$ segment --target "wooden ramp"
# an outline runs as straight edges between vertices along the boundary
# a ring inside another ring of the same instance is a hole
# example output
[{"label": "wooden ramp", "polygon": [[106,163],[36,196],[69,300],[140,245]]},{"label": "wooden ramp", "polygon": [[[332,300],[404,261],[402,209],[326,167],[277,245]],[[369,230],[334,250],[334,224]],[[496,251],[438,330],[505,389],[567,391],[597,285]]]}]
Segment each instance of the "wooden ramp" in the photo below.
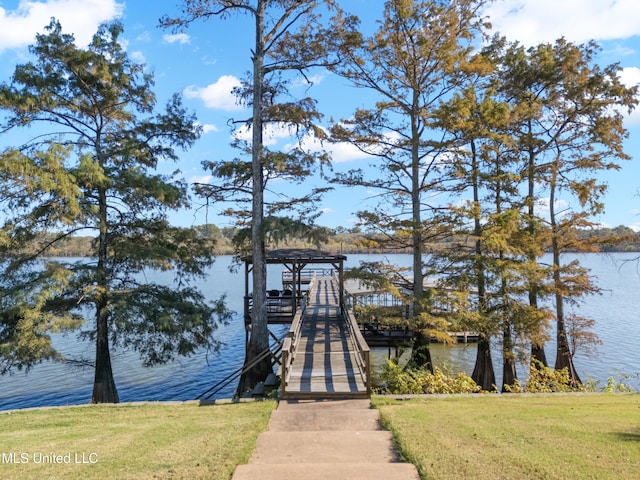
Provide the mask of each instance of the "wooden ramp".
[{"label": "wooden ramp", "polygon": [[340,311],[340,302],[337,282],[332,277],[318,277],[310,296],[302,321],[299,339],[295,352],[295,358],[292,363],[285,394],[286,398],[328,398],[335,397],[348,398],[367,397],[368,393],[363,376],[361,365],[357,357],[356,341],[344,315]]}]

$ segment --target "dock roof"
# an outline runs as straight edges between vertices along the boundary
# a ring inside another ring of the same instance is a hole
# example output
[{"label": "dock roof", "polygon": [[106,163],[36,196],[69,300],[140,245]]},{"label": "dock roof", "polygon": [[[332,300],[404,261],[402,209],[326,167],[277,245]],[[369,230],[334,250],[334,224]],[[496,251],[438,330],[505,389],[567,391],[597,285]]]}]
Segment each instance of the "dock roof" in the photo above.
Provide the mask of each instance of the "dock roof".
[{"label": "dock roof", "polygon": [[[279,249],[271,250],[266,252],[266,261],[268,264],[281,263],[285,264],[298,263],[318,263],[316,264],[327,263],[344,262],[347,257],[341,254],[333,254],[314,249],[304,248],[288,248],[284,249]],[[242,259],[247,263],[252,263],[252,256],[247,256]]]}]

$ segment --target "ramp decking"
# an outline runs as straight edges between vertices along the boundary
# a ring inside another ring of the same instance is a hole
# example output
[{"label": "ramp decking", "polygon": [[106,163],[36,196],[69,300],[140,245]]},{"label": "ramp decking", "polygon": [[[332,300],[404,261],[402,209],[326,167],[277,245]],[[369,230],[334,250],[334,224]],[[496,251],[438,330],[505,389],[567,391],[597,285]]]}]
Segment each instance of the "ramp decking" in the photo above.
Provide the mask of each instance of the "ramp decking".
[{"label": "ramp decking", "polygon": [[300,336],[286,389],[286,398],[317,398],[337,396],[348,397],[367,397],[367,389],[360,370],[356,356],[355,340],[351,331],[348,327],[346,317],[340,310],[340,302],[337,282],[330,277],[318,277],[311,292],[302,322]]}]

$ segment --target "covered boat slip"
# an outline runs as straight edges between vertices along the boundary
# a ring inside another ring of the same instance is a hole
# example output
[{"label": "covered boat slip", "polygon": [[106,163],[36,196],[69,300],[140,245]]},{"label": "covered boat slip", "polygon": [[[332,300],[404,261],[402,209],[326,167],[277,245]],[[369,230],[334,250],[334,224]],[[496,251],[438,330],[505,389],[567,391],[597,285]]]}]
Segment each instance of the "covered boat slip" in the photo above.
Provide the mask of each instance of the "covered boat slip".
[{"label": "covered boat slip", "polygon": [[[279,249],[268,252],[266,258],[267,265],[279,264],[283,266],[282,277],[282,289],[272,289],[267,292],[267,305],[268,323],[273,324],[290,324],[299,309],[307,291],[312,278],[336,276],[339,284],[339,294],[341,299],[344,292],[344,262],[347,256],[341,255],[334,255],[311,249]],[[253,302],[250,287],[250,279],[253,266],[251,257],[245,257],[245,280],[244,317],[246,326],[250,325]]]}]

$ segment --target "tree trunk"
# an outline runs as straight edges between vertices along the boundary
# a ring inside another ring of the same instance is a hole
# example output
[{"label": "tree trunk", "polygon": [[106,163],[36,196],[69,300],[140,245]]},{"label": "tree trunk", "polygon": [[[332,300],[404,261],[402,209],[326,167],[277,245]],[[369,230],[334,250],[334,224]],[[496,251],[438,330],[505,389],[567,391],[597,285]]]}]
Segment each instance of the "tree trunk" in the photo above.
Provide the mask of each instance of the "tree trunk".
[{"label": "tree trunk", "polygon": [[548,367],[548,362],[546,356],[545,350],[544,349],[544,345],[539,344],[535,342],[532,342],[531,347],[531,364],[534,368],[538,368],[539,365],[542,365],[544,367]]},{"label": "tree trunk", "polygon": [[[539,366],[548,367],[548,362],[543,344],[532,339],[531,345],[530,358],[530,366],[537,369]],[[529,294],[529,305],[533,308],[537,310],[538,306],[538,302],[537,287],[530,285]],[[542,330],[542,325],[540,327]]]},{"label": "tree trunk", "polygon": [[[533,140],[531,135],[529,135],[528,157],[527,168],[528,191],[526,200],[528,211],[527,215],[528,223],[527,227],[530,237],[528,242],[536,242],[535,203],[535,194],[536,170],[535,166],[536,154],[533,147]],[[537,369],[538,361],[543,367],[548,367],[548,363],[544,349],[544,345],[532,340],[530,364]],[[538,292],[539,286],[533,281],[529,281],[529,305],[533,308],[537,310],[538,306]],[[537,264],[537,254],[536,256],[534,245],[531,245],[528,255],[528,260]],[[529,133],[533,129],[529,120]]]},{"label": "tree trunk", "polygon": [[413,227],[412,234],[413,280],[413,298],[414,310],[413,314],[416,318],[417,326],[413,338],[412,354],[408,364],[411,368],[426,368],[433,373],[433,368],[430,351],[430,335],[422,332],[421,327],[420,315],[423,309],[424,287],[422,258],[423,250],[423,239],[421,214],[420,167],[420,157],[419,153],[420,141],[420,134],[418,126],[419,118],[419,93],[414,89],[413,102],[413,108],[411,114],[412,142],[412,166],[411,170],[412,180],[412,223]]},{"label": "tree trunk", "polygon": [[413,271],[413,289],[415,305],[414,310],[416,315],[421,312],[424,287],[423,282],[422,262],[423,246],[423,241],[421,211],[420,152],[420,132],[418,126],[420,112],[419,105],[419,91],[413,90],[413,107],[411,115],[412,153],[412,166],[411,170],[412,180],[412,222],[413,226],[412,235]]},{"label": "tree trunk", "polygon": [[119,398],[113,376],[109,347],[108,308],[108,300],[109,284],[107,272],[108,238],[107,207],[106,191],[102,189],[98,192],[99,202],[99,235],[96,296],[96,356],[94,384],[92,398],[92,403],[119,403]]},{"label": "tree trunk", "polygon": [[557,371],[567,367],[569,373],[571,382],[576,383],[581,383],[580,379],[575,369],[566,333],[564,310],[564,299],[562,293],[562,285],[559,242],[558,238],[560,234],[556,220],[554,203],[556,190],[555,171],[554,171],[550,185],[550,218],[552,237],[553,273],[556,307],[557,339],[557,344],[555,368]]},{"label": "tree trunk", "polygon": [[418,331],[414,332],[411,357],[407,364],[407,368],[412,369],[416,369],[423,368],[427,369],[433,374],[433,365],[429,347],[430,343],[430,335],[420,330]]},{"label": "tree trunk", "polygon": [[91,403],[119,403],[119,397],[113,376],[110,358],[108,330],[107,318],[105,313],[106,309],[100,306],[96,315],[97,331],[95,373],[93,390]]},{"label": "tree trunk", "polygon": [[514,385],[517,378],[515,353],[513,351],[513,339],[511,331],[511,326],[507,324],[504,328],[503,335],[503,368],[502,393],[508,390],[504,387]]},{"label": "tree trunk", "polygon": [[[472,161],[472,180],[474,204],[474,234],[476,239],[475,246],[475,258],[473,263],[478,297],[478,307],[479,313],[484,317],[487,313],[486,284],[482,247],[482,233],[481,216],[479,195],[479,186],[478,165],[476,147],[474,141],[471,141]],[[490,337],[484,332],[479,332],[479,337],[476,360],[472,375],[472,379],[484,390],[492,391],[495,387],[495,376],[491,357],[490,342]]]},{"label": "tree trunk", "polygon": [[485,335],[481,334],[478,341],[476,361],[473,372],[471,377],[477,385],[479,385],[484,391],[491,391],[495,390],[495,383],[496,383],[494,370],[491,356],[490,341]]},{"label": "tree trunk", "polygon": [[[555,367],[556,370],[567,369],[572,383],[582,383],[575,369],[566,332],[564,316],[564,303],[562,294],[558,292],[560,287],[559,256],[554,245],[554,281],[556,284],[556,309],[557,331],[557,343]],[[551,243],[557,243],[555,240]]]},{"label": "tree trunk", "polygon": [[272,358],[268,356],[256,363],[258,357],[269,349],[269,339],[266,303],[266,259],[263,228],[264,210],[264,171],[262,147],[262,132],[263,128],[262,115],[262,98],[264,75],[264,25],[266,0],[258,0],[255,17],[255,46],[253,60],[253,76],[252,155],[252,260],[253,306],[251,316],[251,325],[250,338],[245,357],[245,365],[248,369],[241,376],[237,391],[238,397],[254,387],[257,383],[264,380],[268,374],[272,372]]},{"label": "tree trunk", "polygon": [[[516,357],[514,351],[514,346],[512,330],[512,323],[509,318],[509,313],[506,308],[509,303],[507,291],[508,287],[508,281],[503,274],[501,282],[501,292],[503,300],[503,304],[505,309],[502,320],[503,346],[502,344],[503,361],[502,392],[507,392],[506,386],[513,386],[517,379],[516,364]],[[504,260],[504,255],[501,251],[499,259]]]}]

